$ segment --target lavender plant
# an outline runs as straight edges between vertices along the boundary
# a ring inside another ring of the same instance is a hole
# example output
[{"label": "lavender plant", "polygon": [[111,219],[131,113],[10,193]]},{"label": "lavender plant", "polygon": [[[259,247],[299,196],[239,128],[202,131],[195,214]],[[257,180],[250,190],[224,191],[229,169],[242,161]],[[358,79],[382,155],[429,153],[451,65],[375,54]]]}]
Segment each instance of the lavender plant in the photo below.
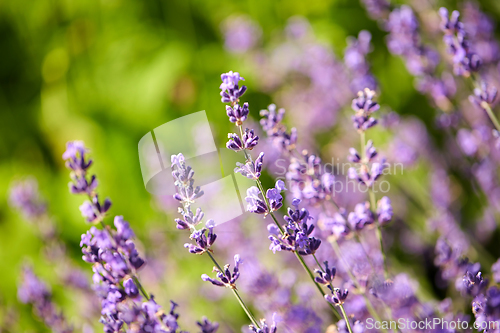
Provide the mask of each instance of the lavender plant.
[{"label": "lavender plant", "polygon": [[[80,208],[83,216],[87,222],[94,225],[86,233],[82,235],[80,245],[82,249],[83,260],[92,264],[94,289],[101,302],[101,317],[100,321],[104,327],[104,332],[147,332],[170,333],[181,332],[178,323],[179,314],[175,311],[177,304],[171,300],[170,310],[166,313],[153,297],[147,293],[140,282],[138,272],[146,263],[137,250],[133,239],[134,233],[129,224],[122,216],[115,216],[112,227],[103,223],[111,206],[111,200],[105,199],[103,203],[99,201],[97,191],[97,181],[95,175],[89,175],[89,169],[93,162],[88,156],[88,150],[80,140],[67,143],[67,149],[63,156],[67,166],[71,171],[71,181],[69,185],[71,192],[77,194],[86,194],[90,200],[84,202]],[[199,324],[202,333],[215,332],[219,324],[209,322],[205,317]],[[95,226],[100,224],[101,230]]]}]

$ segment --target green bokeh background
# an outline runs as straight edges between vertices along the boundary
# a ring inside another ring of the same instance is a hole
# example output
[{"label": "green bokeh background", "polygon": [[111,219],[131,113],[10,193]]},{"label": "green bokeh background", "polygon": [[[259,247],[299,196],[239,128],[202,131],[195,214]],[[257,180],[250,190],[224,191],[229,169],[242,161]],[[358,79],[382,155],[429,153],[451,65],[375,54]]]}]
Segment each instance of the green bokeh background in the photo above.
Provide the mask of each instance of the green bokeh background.
[{"label": "green bokeh background", "polygon": [[[357,1],[349,0],[305,1],[301,0],[285,1],[251,0],[247,1],[181,0],[148,0],[142,1],[120,0],[45,0],[37,1],[12,0],[0,2],[0,317],[0,325],[9,315],[8,306],[19,310],[19,331],[44,331],[43,325],[31,317],[31,307],[17,303],[16,288],[20,265],[28,256],[40,275],[54,284],[56,300],[62,304],[70,304],[72,299],[54,279],[51,268],[40,253],[41,244],[33,227],[7,205],[8,188],[13,180],[32,174],[39,181],[41,193],[49,202],[49,210],[58,226],[69,253],[79,263],[79,237],[88,227],[83,221],[78,210],[83,198],[70,195],[67,188],[68,174],[61,158],[67,140],[82,139],[91,150],[95,163],[93,169],[100,181],[100,195],[112,198],[113,204],[112,213],[124,215],[141,239],[153,228],[160,228],[168,234],[175,230],[171,218],[156,209],[149,194],[144,189],[137,153],[137,143],[144,134],[163,123],[199,110],[206,110],[218,144],[222,145],[230,128],[219,95],[220,73],[230,70],[238,71],[245,77],[249,91],[247,99],[253,107],[252,116],[257,119],[259,109],[265,107],[273,98],[254,89],[259,78],[246,71],[247,65],[237,56],[229,54],[224,50],[220,24],[228,15],[247,14],[262,26],[264,44],[294,15],[302,15],[309,19],[318,38],[332,45],[337,55],[341,56],[349,35],[356,35],[362,29],[368,29],[373,35],[374,51],[370,56],[373,71],[381,85],[381,102],[404,114],[413,114],[422,119],[432,132],[433,110],[422,96],[413,89],[413,81],[401,60],[388,54],[384,41],[385,33],[370,19]],[[189,281],[197,281],[200,275],[187,264],[180,264],[179,271],[168,273],[173,277],[180,272],[185,292],[189,291]],[[482,8],[495,18],[500,18],[500,3],[492,0],[482,2]],[[234,322],[241,325],[246,321],[231,302],[225,302],[219,311],[236,312]],[[210,314],[216,310],[205,311],[203,301],[194,311]],[[453,8],[455,2],[443,3]]]}]

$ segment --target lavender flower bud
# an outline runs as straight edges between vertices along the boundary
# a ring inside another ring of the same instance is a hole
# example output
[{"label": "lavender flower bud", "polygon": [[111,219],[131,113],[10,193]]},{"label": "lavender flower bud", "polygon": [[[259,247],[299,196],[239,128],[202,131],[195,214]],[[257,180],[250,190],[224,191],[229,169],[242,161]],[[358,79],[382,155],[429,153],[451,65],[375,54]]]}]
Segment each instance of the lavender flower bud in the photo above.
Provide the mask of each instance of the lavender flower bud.
[{"label": "lavender flower bud", "polygon": [[248,189],[247,190],[247,195],[245,199],[247,203],[247,211],[258,214],[266,214],[268,213],[266,204],[265,203],[263,199],[261,199],[259,195],[261,194],[260,190],[255,186],[253,186]]},{"label": "lavender flower bud", "polygon": [[237,167],[234,170],[235,173],[240,173],[244,176],[250,179],[256,180],[259,179],[262,170],[264,153],[262,151],[254,162],[250,161],[248,161],[244,164],[240,163],[237,163]]},{"label": "lavender flower bud", "polygon": [[345,301],[348,295],[348,290],[346,289],[342,290],[338,288],[333,289],[329,286],[330,291],[331,289],[332,295],[325,295],[325,299],[330,303],[337,306],[340,305],[344,304]]},{"label": "lavender flower bud", "polygon": [[229,106],[226,106],[226,111],[227,115],[229,118],[230,122],[234,123],[238,126],[242,125],[243,122],[247,119],[249,112],[249,108],[248,103],[245,102],[242,107],[238,104],[234,105],[233,107]]},{"label": "lavender flower bud", "polygon": [[379,200],[377,204],[377,208],[378,222],[382,225],[387,223],[392,220],[393,212],[391,201],[386,195]]},{"label": "lavender flower bud", "polygon": [[318,283],[326,285],[330,285],[332,283],[334,278],[336,274],[336,268],[332,266],[331,270],[328,265],[328,261],[324,261],[325,268],[324,273],[322,270],[316,269],[315,271],[319,276],[315,277],[315,281]]},{"label": "lavender flower bud", "polygon": [[222,96],[221,101],[224,103],[231,103],[238,102],[239,98],[244,94],[246,90],[246,86],[239,87],[239,81],[245,81],[239,74],[240,73],[230,71],[221,75],[222,83],[220,86],[221,91],[220,95]]}]

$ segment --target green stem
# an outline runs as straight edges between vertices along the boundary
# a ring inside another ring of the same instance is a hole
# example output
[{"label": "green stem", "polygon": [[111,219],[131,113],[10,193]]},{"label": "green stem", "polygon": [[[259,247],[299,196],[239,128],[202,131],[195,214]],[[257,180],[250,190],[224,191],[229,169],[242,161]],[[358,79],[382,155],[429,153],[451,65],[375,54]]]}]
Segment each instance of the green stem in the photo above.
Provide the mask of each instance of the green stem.
[{"label": "green stem", "polygon": [[[343,263],[346,268],[346,271],[348,275],[353,282],[355,286],[358,290],[362,291],[361,295],[363,296],[368,311],[376,321],[381,322],[381,319],[370,300],[361,288],[360,284],[356,277],[352,274],[350,266],[346,261],[341,254],[340,248],[336,240],[330,238],[329,241],[333,248],[336,255]],[[387,329],[382,331],[387,332]]]},{"label": "green stem", "polygon": [[493,111],[488,103],[483,102],[481,105],[486,111],[490,119],[493,123],[496,129],[496,130],[500,132],[500,124],[497,118],[493,112]]},{"label": "green stem", "polygon": [[[386,260],[386,256],[384,250],[381,230],[379,225],[377,223],[375,230],[376,236],[379,242],[381,254],[382,254],[383,262],[384,277],[387,279],[389,277],[387,269]],[[365,132],[361,130],[360,134],[361,148],[361,152],[362,158],[361,162],[363,165],[367,165],[364,163],[368,163],[365,148]],[[370,208],[373,213],[377,210],[376,203],[375,193],[372,188],[368,188],[370,204]]]},{"label": "green stem", "polygon": [[340,304],[338,305],[341,310],[343,316],[346,323],[346,325],[348,329],[349,333],[353,333],[352,332],[351,326],[346,313],[342,304]]},{"label": "green stem", "polygon": [[150,298],[148,294],[143,287],[139,280],[137,276],[134,275],[132,278],[134,282],[135,282],[143,296],[147,299],[145,300],[149,300]]},{"label": "green stem", "polygon": [[[255,327],[259,328],[260,330],[260,327],[257,321],[250,311],[235,288],[230,288],[237,299],[240,305],[245,312],[248,317]],[[208,252],[206,252],[213,262],[216,267],[222,272],[224,271],[222,268],[210,252],[206,251]]]},{"label": "green stem", "polygon": [[[279,229],[282,236],[285,234],[285,231],[278,221],[274,214],[271,210],[271,206],[267,198],[262,184],[260,180],[256,179],[256,183],[261,193],[267,208],[268,208],[269,214],[273,220],[275,224]],[[324,299],[325,294],[321,286],[314,280],[314,275],[305,262],[301,255],[294,250],[294,253],[310,277],[312,281],[316,286]],[[340,320],[340,316],[336,308],[332,304],[328,303],[332,309],[335,316]],[[244,150],[245,156],[247,161],[252,161],[251,157],[245,149]],[[243,132],[241,124],[239,127],[241,138],[243,141]]]}]

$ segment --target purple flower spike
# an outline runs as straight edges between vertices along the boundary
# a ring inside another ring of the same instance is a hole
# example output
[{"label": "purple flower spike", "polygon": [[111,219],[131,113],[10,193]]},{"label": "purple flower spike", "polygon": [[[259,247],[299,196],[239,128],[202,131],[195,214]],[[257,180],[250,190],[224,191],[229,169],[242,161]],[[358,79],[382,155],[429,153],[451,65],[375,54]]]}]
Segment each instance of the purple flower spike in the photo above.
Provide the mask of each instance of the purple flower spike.
[{"label": "purple flower spike", "polygon": [[469,101],[474,105],[483,110],[484,110],[495,101],[497,94],[497,90],[495,86],[489,85],[486,82],[482,81],[480,87],[474,89],[474,95],[469,96]]},{"label": "purple flower spike", "polygon": [[286,190],[284,182],[281,180],[277,180],[275,188],[268,189],[266,193],[266,198],[269,199],[269,203],[271,208],[271,211],[275,211],[282,207],[282,204],[283,198],[280,193],[285,190]]},{"label": "purple flower spike", "polygon": [[248,161],[244,164],[240,163],[237,163],[237,167],[234,170],[235,173],[240,173],[244,176],[250,179],[256,180],[259,179],[262,170],[264,153],[262,151],[254,162],[250,161]]},{"label": "purple flower spike", "polygon": [[249,327],[252,331],[254,333],[276,333],[277,331],[277,324],[280,320],[280,319],[275,312],[272,317],[273,323],[270,327],[267,324],[265,319],[260,319],[260,324],[261,328],[259,329],[252,325],[249,325]]},{"label": "purple flower spike", "polygon": [[226,147],[236,152],[240,151],[244,149],[251,150],[258,144],[259,136],[255,135],[253,130],[246,129],[243,135],[243,142],[240,138],[238,134],[232,133],[228,134],[229,141],[226,143]]},{"label": "purple flower spike", "polygon": [[224,287],[224,286],[232,289],[236,289],[236,282],[240,275],[239,269],[239,265],[243,262],[239,255],[234,255],[235,266],[232,273],[229,269],[229,265],[225,265],[222,271],[217,267],[213,267],[213,272],[217,272],[217,279],[210,278],[207,274],[203,274],[201,278],[205,281],[210,282],[216,286]]},{"label": "purple flower spike", "polygon": [[43,216],[46,212],[46,205],[41,199],[38,190],[38,182],[34,179],[27,179],[23,181],[16,182],[11,186],[9,196],[9,202],[11,206],[16,208],[29,220],[34,220],[39,218]]},{"label": "purple flower spike", "polygon": [[238,74],[240,73],[230,71],[221,75],[222,83],[220,86],[221,91],[220,95],[222,96],[221,101],[224,103],[233,103],[238,102],[240,97],[244,94],[246,90],[246,86],[239,87],[239,81],[245,80]]},{"label": "purple flower spike", "polygon": [[326,285],[330,285],[333,281],[334,278],[336,274],[336,268],[332,266],[331,270],[328,265],[328,261],[324,262],[325,267],[324,271],[317,269],[315,271],[319,276],[315,277],[315,281],[318,283]]},{"label": "purple flower spike", "polygon": [[348,221],[352,229],[359,230],[363,229],[365,226],[373,224],[374,220],[374,214],[370,210],[370,205],[368,201],[364,203],[360,203],[356,205],[353,212],[349,213],[348,217]]},{"label": "purple flower spike", "polygon": [[242,124],[247,118],[249,114],[249,108],[248,103],[244,103],[242,107],[238,104],[237,104],[232,107],[228,105],[227,107],[226,105],[226,111],[227,115],[229,118],[230,122],[234,123],[238,126],[242,125]]},{"label": "purple flower spike", "polygon": [[330,303],[337,306],[342,305],[345,301],[348,295],[348,290],[346,289],[342,290],[338,288],[333,289],[329,286],[330,291],[331,289],[332,295],[325,295],[325,299]]},{"label": "purple flower spike", "polygon": [[463,23],[459,21],[460,12],[454,10],[449,18],[448,14],[448,10],[442,6],[439,11],[441,18],[441,29],[444,33],[443,41],[445,42],[448,52],[453,56],[454,74],[469,77],[471,73],[477,71],[481,65],[482,62],[479,56],[471,50],[470,44],[467,38]]},{"label": "purple flower spike", "polygon": [[201,321],[197,322],[197,325],[200,327],[201,331],[200,333],[216,333],[219,327],[219,324],[216,322],[211,322],[205,317],[203,317]]},{"label": "purple flower spike", "polygon": [[261,193],[259,189],[255,186],[253,186],[248,189],[247,190],[247,195],[245,199],[247,203],[247,211],[258,214],[267,214],[267,207],[263,199],[259,196]]},{"label": "purple flower spike", "polygon": [[371,116],[372,113],[377,111],[380,107],[378,103],[372,100],[375,95],[375,92],[367,88],[362,91],[358,91],[358,97],[352,101],[352,108],[356,113],[352,118],[354,127],[360,131],[365,131],[370,128],[377,124],[377,120]]},{"label": "purple flower spike", "polygon": [[393,212],[391,201],[387,196],[385,196],[379,200],[377,204],[377,208],[378,222],[382,225],[387,223],[392,220]]}]

